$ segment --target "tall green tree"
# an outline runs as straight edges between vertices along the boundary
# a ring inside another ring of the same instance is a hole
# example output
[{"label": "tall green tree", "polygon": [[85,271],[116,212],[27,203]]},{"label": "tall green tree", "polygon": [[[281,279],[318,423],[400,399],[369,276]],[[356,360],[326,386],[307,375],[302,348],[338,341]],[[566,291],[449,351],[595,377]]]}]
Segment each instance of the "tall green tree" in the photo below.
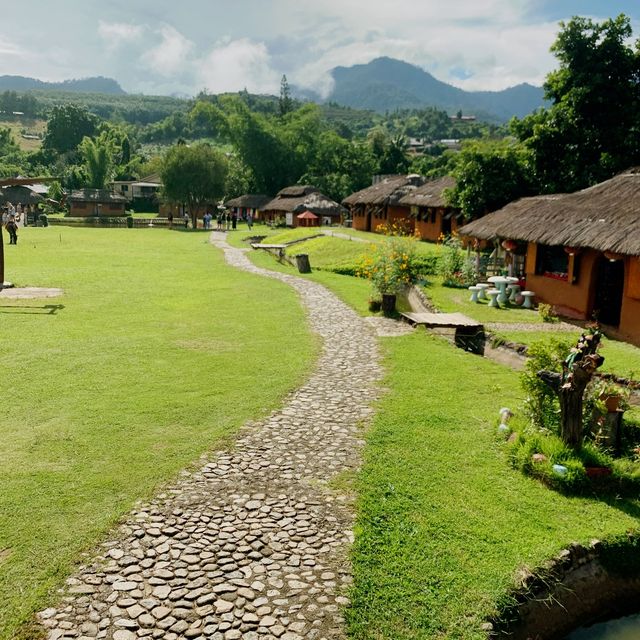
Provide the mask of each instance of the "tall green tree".
[{"label": "tall green tree", "polygon": [[531,183],[529,166],[530,154],[523,146],[513,141],[475,141],[464,144],[460,153],[456,156],[451,173],[456,178],[456,185],[446,195],[450,205],[459,208],[466,219],[476,218],[499,208],[517,198],[531,194],[533,190]]},{"label": "tall green tree", "polygon": [[621,15],[600,23],[581,17],[575,17],[567,23],[561,23],[561,30],[551,49],[558,60],[559,68],[548,75],[545,85],[546,97],[553,102],[551,107],[511,123],[512,132],[532,151],[532,167],[541,192],[573,191],[601,181],[630,166],[640,163],[640,44],[631,44],[632,28],[628,17]]},{"label": "tall green tree", "polygon": [[293,101],[291,97],[291,93],[289,85],[287,80],[286,75],[283,75],[281,80],[279,102],[278,104],[279,108],[279,115],[282,117],[294,110],[293,109]]},{"label": "tall green tree", "polygon": [[74,104],[55,105],[47,122],[47,131],[43,140],[43,149],[60,153],[65,153],[76,149],[85,137],[91,137],[95,135],[97,126],[97,118],[85,108]]},{"label": "tall green tree", "polygon": [[84,161],[84,167],[87,178],[86,186],[90,188],[99,189],[104,189],[112,178],[115,164],[114,159],[116,152],[116,146],[114,140],[107,132],[103,132],[101,135],[94,139],[86,137],[81,142],[80,147]]},{"label": "tall green tree", "polygon": [[201,144],[190,146],[183,144],[172,147],[165,156],[161,172],[164,188],[164,193],[170,200],[180,203],[186,203],[192,218],[193,227],[196,228],[198,210],[208,203],[214,202],[222,198],[225,194],[225,185],[228,169],[228,164],[224,155],[207,144]]}]

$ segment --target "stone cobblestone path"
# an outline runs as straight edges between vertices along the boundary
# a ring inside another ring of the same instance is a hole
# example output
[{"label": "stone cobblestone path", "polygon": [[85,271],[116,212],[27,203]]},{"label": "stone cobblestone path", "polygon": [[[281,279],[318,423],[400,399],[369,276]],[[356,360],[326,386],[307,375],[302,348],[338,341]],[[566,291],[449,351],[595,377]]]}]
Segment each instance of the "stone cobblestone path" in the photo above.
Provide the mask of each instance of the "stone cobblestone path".
[{"label": "stone cobblestone path", "polygon": [[252,265],[242,250],[230,248],[219,234],[212,234],[212,242],[224,250],[228,262],[241,269],[279,279],[295,288],[308,311],[310,327],[324,339],[321,354],[306,383],[288,398],[284,407],[259,423],[245,425],[232,449],[206,456],[197,472],[184,471],[178,481],[148,503],[139,505],[64,585],[57,608],[49,608],[37,614],[48,638],[104,638],[112,640],[143,638],[222,640],[266,638],[283,640],[345,638],[342,611],[351,579],[348,551],[352,536],[353,513],[350,499],[332,487],[330,479],[359,466],[362,423],[370,417],[381,374],[376,338],[370,326],[322,286],[298,277],[262,270]]}]

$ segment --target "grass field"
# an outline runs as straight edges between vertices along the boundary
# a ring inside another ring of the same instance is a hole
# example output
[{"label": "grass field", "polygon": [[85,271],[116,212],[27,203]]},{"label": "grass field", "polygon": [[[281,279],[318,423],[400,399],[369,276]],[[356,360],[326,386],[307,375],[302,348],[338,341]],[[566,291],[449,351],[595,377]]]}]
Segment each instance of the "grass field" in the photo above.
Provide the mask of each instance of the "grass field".
[{"label": "grass field", "polygon": [[[18,246],[5,246],[6,276],[18,285],[62,287],[65,293],[61,298],[15,301],[0,299],[0,313],[4,336],[0,359],[4,389],[0,431],[0,639],[21,638],[18,629],[34,611],[50,602],[45,596],[63,581],[82,549],[90,548],[138,498],[145,498],[205,452],[225,442],[247,419],[259,417],[278,405],[285,394],[301,382],[318,348],[305,329],[304,315],[293,292],[283,284],[226,267],[219,252],[208,244],[206,234],[153,230],[48,228],[24,228]],[[265,293],[273,304],[264,305]]]},{"label": "grass field", "polygon": [[388,395],[383,399],[367,437],[365,464],[357,483],[359,499],[355,547],[352,554],[355,570],[355,582],[348,617],[350,637],[360,640],[436,638],[479,640],[487,636],[479,627],[492,614],[514,584],[516,571],[524,566],[535,568],[572,541],[583,542],[639,529],[640,505],[639,501],[565,497],[511,469],[495,436],[499,407],[508,406],[518,413],[523,399],[516,374],[505,367],[454,348],[447,343],[420,331],[409,336],[385,340]]},{"label": "grass field", "polygon": [[14,139],[22,151],[30,152],[40,149],[42,145],[41,139],[24,139],[21,134],[22,130],[26,130],[30,134],[34,134],[41,135],[45,133],[46,129],[46,120],[33,120],[21,121],[13,120],[0,120],[0,127],[8,127],[11,131]]},{"label": "grass field", "polygon": [[[347,611],[349,637],[359,640],[397,640],[425,638],[486,639],[480,625],[497,613],[516,583],[517,572],[524,567],[534,569],[574,541],[586,543],[593,539],[640,531],[640,501],[591,497],[566,497],[511,469],[495,432],[501,406],[510,406],[522,420],[523,395],[517,373],[504,366],[466,353],[421,330],[409,336],[384,340],[388,375],[384,385],[388,391],[366,436],[365,463],[354,487],[358,496],[358,520],[352,557],[355,573],[351,607]],[[364,315],[369,315],[363,302],[368,293],[366,281],[318,271],[305,277],[318,279]],[[498,311],[478,305],[490,320],[539,323],[538,313],[520,309]],[[438,299],[450,311],[459,310],[455,300],[461,291],[436,286]],[[251,252],[251,260],[262,266],[294,273],[291,267],[278,265],[272,257],[261,252]],[[605,341],[604,351],[618,347],[627,354],[627,345]]]}]

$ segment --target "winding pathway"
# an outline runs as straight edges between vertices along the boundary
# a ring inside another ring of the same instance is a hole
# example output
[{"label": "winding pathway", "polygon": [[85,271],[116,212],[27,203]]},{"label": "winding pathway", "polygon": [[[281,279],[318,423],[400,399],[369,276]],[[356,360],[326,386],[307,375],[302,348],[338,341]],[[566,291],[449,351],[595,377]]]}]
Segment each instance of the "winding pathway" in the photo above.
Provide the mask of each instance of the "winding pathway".
[{"label": "winding pathway", "polygon": [[270,638],[283,640],[345,638],[342,609],[349,602],[345,594],[351,581],[348,551],[352,536],[353,514],[350,499],[331,486],[330,480],[359,466],[362,424],[371,414],[381,375],[377,345],[372,328],[324,287],[304,279],[261,269],[252,265],[242,250],[229,247],[220,235],[212,234],[212,243],[224,250],[228,263],[238,268],[282,281],[295,288],[308,311],[309,325],[323,340],[322,353],[307,382],[289,397],[284,407],[259,423],[245,425],[232,450],[213,453],[196,473],[182,472],[180,480],[149,503],[139,506],[67,583],[61,593],[59,607],[46,609],[38,614],[50,640],[62,638],[101,638],[121,640],[144,638],[220,640]]}]

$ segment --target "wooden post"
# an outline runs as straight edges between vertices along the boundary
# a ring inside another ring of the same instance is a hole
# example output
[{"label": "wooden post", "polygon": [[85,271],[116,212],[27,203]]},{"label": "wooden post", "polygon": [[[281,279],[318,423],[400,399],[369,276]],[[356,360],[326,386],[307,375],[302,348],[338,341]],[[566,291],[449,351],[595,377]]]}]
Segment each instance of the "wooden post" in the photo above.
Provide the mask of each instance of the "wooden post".
[{"label": "wooden post", "polygon": [[297,254],[295,257],[297,266],[299,273],[311,273],[310,263],[308,254]]}]

